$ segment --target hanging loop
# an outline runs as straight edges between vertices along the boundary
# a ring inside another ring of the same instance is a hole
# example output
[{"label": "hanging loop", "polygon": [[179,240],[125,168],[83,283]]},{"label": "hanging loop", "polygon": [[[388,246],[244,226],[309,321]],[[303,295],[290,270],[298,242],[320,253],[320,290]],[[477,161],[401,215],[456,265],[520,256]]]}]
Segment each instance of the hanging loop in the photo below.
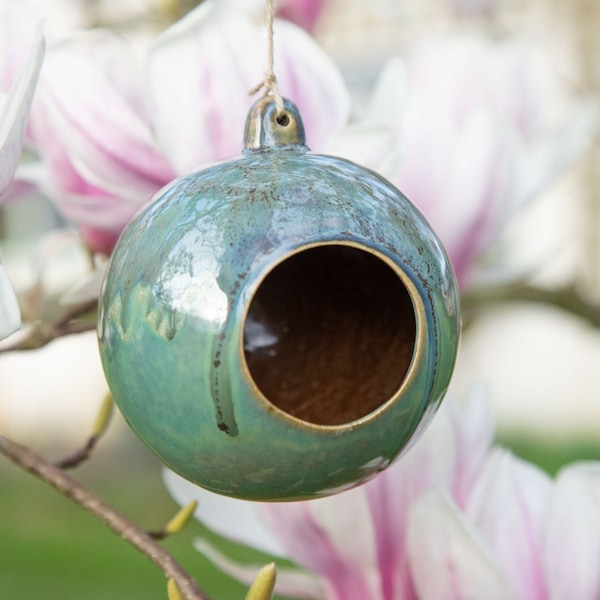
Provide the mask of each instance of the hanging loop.
[{"label": "hanging loop", "polygon": [[250,90],[249,95],[254,95],[263,89],[263,97],[270,96],[275,103],[278,117],[283,120],[284,106],[284,100],[279,90],[277,79],[274,70],[274,26],[275,0],[267,0],[267,27],[268,49],[268,55],[267,59],[268,65],[264,80],[259,84]]},{"label": "hanging loop", "polygon": [[297,147],[302,150],[307,150],[304,127],[297,107],[289,99],[283,99],[283,110],[279,111],[274,98],[270,95],[261,98],[251,107],[246,121],[244,139],[244,151],[255,151],[275,147]]}]

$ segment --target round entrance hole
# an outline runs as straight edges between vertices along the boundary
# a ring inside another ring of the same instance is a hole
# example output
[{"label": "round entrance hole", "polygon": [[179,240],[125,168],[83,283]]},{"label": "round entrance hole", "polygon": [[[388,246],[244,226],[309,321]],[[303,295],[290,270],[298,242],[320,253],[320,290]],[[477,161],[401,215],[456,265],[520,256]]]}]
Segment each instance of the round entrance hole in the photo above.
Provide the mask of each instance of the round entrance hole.
[{"label": "round entrance hole", "polygon": [[252,299],[244,325],[244,355],[249,372],[257,387],[271,404],[301,420],[318,425],[342,425],[364,417],[388,401],[399,389],[411,363],[416,341],[416,318],[410,295],[397,272],[382,259],[371,252],[351,246],[336,244],[314,247],[298,252],[277,265],[260,284]]}]

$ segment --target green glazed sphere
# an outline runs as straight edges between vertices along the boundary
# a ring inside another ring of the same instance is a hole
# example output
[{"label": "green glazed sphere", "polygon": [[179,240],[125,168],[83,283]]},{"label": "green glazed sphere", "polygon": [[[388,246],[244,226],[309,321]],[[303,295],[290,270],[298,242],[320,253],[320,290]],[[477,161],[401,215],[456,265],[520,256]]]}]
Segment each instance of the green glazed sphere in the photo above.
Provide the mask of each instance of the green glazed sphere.
[{"label": "green glazed sphere", "polygon": [[101,293],[98,332],[102,362],[113,397],[133,430],[164,464],[190,481],[224,495],[259,500],[300,500],[334,493],[369,480],[408,448],[431,419],[448,386],[457,353],[460,325],[459,296],[453,271],[443,247],[423,216],[394,186],[376,174],[344,159],[310,153],[305,145],[303,127],[296,107],[287,100],[282,114],[268,96],[251,108],[246,127],[246,147],[241,157],[177,180],[136,216],[123,233],[113,253]]}]

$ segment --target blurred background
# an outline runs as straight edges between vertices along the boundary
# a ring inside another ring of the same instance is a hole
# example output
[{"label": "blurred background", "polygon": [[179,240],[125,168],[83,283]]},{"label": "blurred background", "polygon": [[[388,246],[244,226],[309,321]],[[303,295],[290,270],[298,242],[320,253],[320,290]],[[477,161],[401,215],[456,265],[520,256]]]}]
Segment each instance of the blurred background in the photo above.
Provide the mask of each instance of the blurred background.
[{"label": "blurred background", "polygon": [[[497,439],[552,473],[563,463],[580,458],[600,458],[600,183],[597,135],[591,130],[589,142],[572,165],[560,172],[533,201],[518,209],[480,259],[482,266],[501,263],[501,273],[478,277],[465,293],[465,329],[451,394],[461,399],[474,384],[486,384],[497,422]],[[438,35],[514,36],[538,47],[553,65],[567,95],[597,102],[600,80],[600,5],[594,0],[573,0],[567,4],[544,0],[330,0],[325,3],[311,33],[339,66],[352,94],[353,114],[361,114],[383,65],[391,56],[407,54],[416,42]],[[82,512],[2,461],[0,465],[0,598],[163,598],[162,575]],[[98,355],[94,331],[60,338],[37,350],[0,354],[0,432],[57,458],[83,443],[107,388]],[[64,233],[65,223],[45,198],[38,197],[0,207],[0,245],[7,271],[23,299],[41,284],[48,295],[64,293],[89,271],[89,258],[74,234]],[[161,485],[159,465],[147,454],[117,415],[93,462],[81,469],[80,477],[148,527],[159,527],[176,508]],[[141,51],[147,41],[198,3],[173,0],[42,0],[48,34],[58,36],[72,29],[105,26],[116,29]],[[194,523],[189,532],[167,544],[216,598],[243,598],[243,589],[211,570],[206,561],[191,549],[190,541],[202,526]],[[569,293],[527,296],[522,284],[539,289]]]}]

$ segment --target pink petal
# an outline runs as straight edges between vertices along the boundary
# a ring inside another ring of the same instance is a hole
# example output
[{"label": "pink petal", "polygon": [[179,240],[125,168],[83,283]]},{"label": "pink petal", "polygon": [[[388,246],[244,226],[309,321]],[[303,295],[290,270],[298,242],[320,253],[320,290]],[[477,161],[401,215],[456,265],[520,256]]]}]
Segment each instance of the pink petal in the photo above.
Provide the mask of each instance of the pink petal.
[{"label": "pink petal", "polygon": [[107,31],[89,31],[73,36],[49,50],[31,113],[30,137],[35,148],[42,158],[42,168],[22,170],[19,176],[38,185],[56,204],[60,212],[76,226],[89,247],[95,251],[110,252],[123,228],[133,216],[162,187],[176,175],[158,149],[145,113],[138,77],[129,47],[124,41]]},{"label": "pink petal", "polygon": [[479,36],[445,36],[415,48],[405,66],[399,59],[390,59],[380,75],[367,116],[369,123],[395,122],[400,134],[399,149],[392,160],[373,167],[395,183],[422,210],[444,242],[462,287],[468,284],[476,261],[497,239],[502,229],[521,204],[531,198],[590,143],[590,138],[597,129],[597,115],[587,107],[557,125],[555,115],[560,98],[556,77],[547,59],[523,43],[487,40]]},{"label": "pink petal", "polygon": [[81,238],[87,247],[93,252],[99,252],[108,256],[114,248],[119,238],[120,232],[133,216],[134,210],[131,215],[119,221],[122,225],[117,226],[113,218],[112,229],[103,229],[95,227],[91,227],[85,224],[79,223],[75,223],[78,229]]},{"label": "pink petal", "polygon": [[165,485],[178,503],[184,505],[194,500],[199,502],[195,516],[214,532],[269,553],[287,557],[320,575],[330,600],[356,600],[384,598],[381,594],[371,509],[362,488],[351,490],[337,496],[303,502],[281,503],[264,503],[240,501],[214,494],[191,484],[169,471],[164,471]]},{"label": "pink petal", "polygon": [[[19,162],[29,114],[30,107],[44,55],[44,43],[41,26],[39,20],[29,24],[33,32],[30,51],[26,61],[16,79],[12,84],[0,113],[0,197],[9,186]],[[8,28],[10,22],[5,22],[1,24]],[[21,29],[20,34],[25,35]]]},{"label": "pink petal", "polygon": [[287,556],[303,567],[318,574],[330,600],[350,600],[354,599],[409,600],[415,597],[406,551],[407,515],[411,505],[426,490],[439,484],[466,498],[485,460],[492,437],[491,421],[484,390],[476,389],[463,409],[449,399],[443,404],[431,426],[407,454],[375,479],[358,488],[331,497],[304,502],[284,503],[249,503],[222,497],[196,487],[171,473],[165,473],[165,483],[178,502],[185,504],[194,499],[200,503],[196,514],[209,528],[236,541],[249,544],[269,552]]},{"label": "pink petal", "polygon": [[425,493],[413,506],[409,516],[408,539],[408,550],[411,569],[420,600],[512,600],[514,596],[510,589],[497,561],[473,528],[467,521],[447,494],[439,487]]},{"label": "pink petal", "polygon": [[0,259],[0,341],[20,328],[21,324],[20,312],[16,296],[14,290],[6,273],[2,265],[1,256]]},{"label": "pink petal", "polygon": [[387,495],[397,503],[399,498],[405,497],[408,506],[427,488],[440,485],[451,492],[462,506],[465,502],[484,463],[492,442],[493,426],[486,387],[474,387],[463,405],[451,397],[446,398],[429,428],[412,448],[384,473],[366,486],[372,486],[376,494],[378,485],[391,486]]},{"label": "pink petal", "polygon": [[[158,138],[179,172],[185,173],[202,165],[237,155],[242,150],[244,125],[248,109],[256,99],[249,97],[248,92],[265,78],[267,45],[265,26],[254,23],[244,11],[231,11],[228,3],[206,0],[197,8],[156,39],[148,56],[148,77]],[[337,68],[305,32],[286,22],[278,21],[275,25],[275,68],[281,92],[298,105],[303,117],[309,145],[316,148],[337,132],[346,121],[349,113],[348,94]]]},{"label": "pink petal", "polygon": [[280,0],[277,5],[277,13],[279,17],[286,19],[302,27],[308,31],[313,31],[320,15],[328,0]]},{"label": "pink petal", "polygon": [[[431,426],[413,448],[374,480],[357,489],[326,499],[301,503],[266,506],[265,511],[272,529],[279,535],[290,556],[301,565],[317,571],[329,581],[347,581],[349,577],[346,571],[352,567],[367,573],[375,571],[379,580],[377,598],[412,598],[414,592],[407,568],[406,545],[407,515],[411,505],[424,490],[436,485],[466,496],[478,475],[491,442],[492,428],[484,390],[475,389],[466,408],[462,410],[449,399],[443,404]],[[361,549],[359,556],[353,556],[354,547]]]},{"label": "pink petal", "polygon": [[472,113],[461,122],[452,121],[444,111],[443,98],[432,97],[414,90],[408,102],[402,128],[403,138],[402,162],[395,180],[401,189],[425,214],[445,245],[461,284],[466,284],[473,263],[494,240],[514,208],[516,193],[516,167],[517,141],[507,124],[501,125],[498,116],[482,109]]},{"label": "pink petal", "polygon": [[[318,600],[324,599],[324,593],[318,581],[310,575],[296,569],[284,568],[277,565],[277,576],[275,589],[278,594],[299,598]],[[228,575],[244,584],[249,585],[254,581],[257,573],[262,565],[249,565],[241,564],[225,556],[206,540],[200,538],[194,542],[194,547],[211,561],[215,566]]]},{"label": "pink petal", "polygon": [[320,575],[327,590],[327,597],[333,600],[360,600],[381,598],[378,564],[375,543],[375,532],[364,488],[356,488],[338,495],[304,502],[263,504],[261,510],[265,520],[286,550],[289,557],[301,566]]},{"label": "pink petal", "polygon": [[446,189],[439,189],[439,202],[435,212],[435,220],[443,240],[448,246],[448,251],[463,285],[468,279],[468,275],[476,259],[495,242],[502,228],[517,208],[517,188],[518,158],[520,153],[519,140],[506,123],[495,114],[481,110],[474,113],[464,120],[453,141],[454,156],[447,162],[448,168],[445,179]]},{"label": "pink petal", "polygon": [[548,596],[542,569],[542,537],[547,521],[552,484],[551,479],[538,468],[516,458],[506,451],[497,449],[491,456],[474,489],[467,508],[467,515],[495,553],[517,597],[526,600],[543,600]]},{"label": "pink petal", "polygon": [[580,462],[569,466],[559,472],[548,524],[545,551],[543,555],[549,598],[553,600],[572,598],[579,600],[597,600],[600,596],[600,462]]},{"label": "pink petal", "polygon": [[414,597],[413,583],[407,568],[406,541],[407,517],[411,506],[424,491],[434,486],[441,486],[448,490],[460,504],[464,504],[473,484],[483,465],[491,443],[493,434],[492,421],[485,388],[474,388],[465,406],[460,406],[449,397],[445,400],[429,428],[410,451],[375,479],[363,486],[368,498],[376,534],[378,558],[383,598],[400,598],[405,599]]},{"label": "pink petal", "polygon": [[[89,185],[124,197],[148,199],[175,175],[153,140],[150,124],[145,120],[137,101],[129,102],[135,94],[128,89],[122,90],[116,87],[115,82],[123,83],[123,75],[113,80],[112,73],[103,71],[112,61],[94,61],[103,46],[110,57],[118,50],[124,57],[123,64],[128,64],[126,59],[129,49],[124,42],[109,32],[90,31],[90,44],[83,43],[84,33],[49,50],[32,116],[33,138],[42,155],[54,156],[63,154],[77,174]],[[134,86],[137,78],[132,64],[129,74],[129,87]],[[62,175],[60,170],[55,175],[59,181]]]},{"label": "pink petal", "polygon": [[413,51],[409,64],[409,79],[412,85],[434,97],[444,98],[447,113],[458,122],[473,111],[483,107],[492,108],[506,117],[521,134],[528,136],[534,134],[553,112],[560,97],[556,74],[552,72],[551,61],[538,49],[510,36],[491,38],[478,35],[448,35],[427,40]]},{"label": "pink petal", "polygon": [[138,202],[128,202],[122,198],[88,186],[80,193],[71,193],[49,183],[42,182],[42,187],[52,198],[60,209],[61,213],[78,226],[91,228],[95,230],[104,230],[106,234],[93,234],[97,235],[118,235],[122,229],[139,208],[138,204],[143,202],[141,197]]},{"label": "pink petal", "polygon": [[59,210],[77,229],[86,246],[92,251],[110,254],[122,230],[145,202],[145,197],[129,200],[122,197],[110,195],[90,187],[85,188],[83,194],[73,194],[65,191],[51,181],[37,179],[38,185],[54,202]]}]

